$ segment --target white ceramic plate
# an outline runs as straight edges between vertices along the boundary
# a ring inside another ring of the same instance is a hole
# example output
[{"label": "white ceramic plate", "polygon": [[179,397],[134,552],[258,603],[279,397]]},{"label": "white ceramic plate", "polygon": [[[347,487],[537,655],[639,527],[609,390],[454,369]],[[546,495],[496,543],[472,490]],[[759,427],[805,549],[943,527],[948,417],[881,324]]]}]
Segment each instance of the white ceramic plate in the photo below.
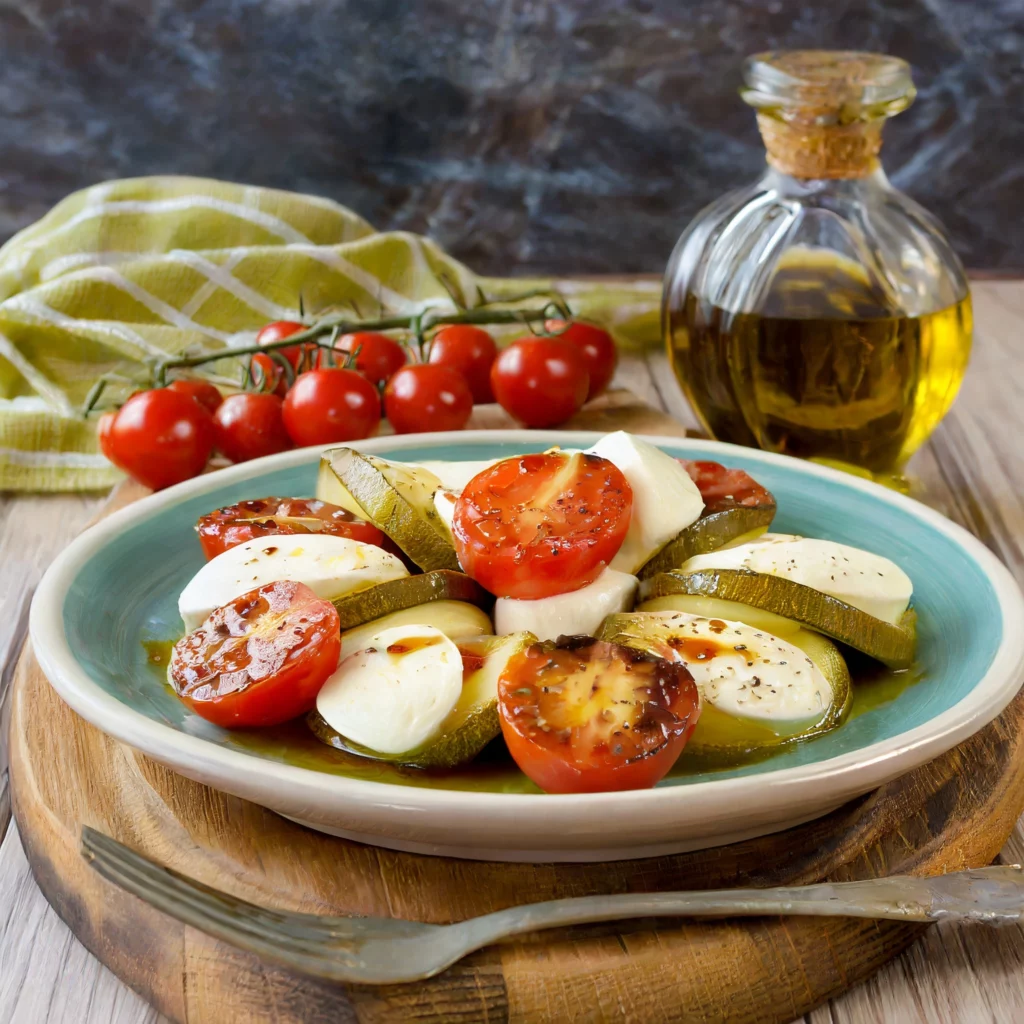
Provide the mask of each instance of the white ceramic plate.
[{"label": "white ceramic plate", "polygon": [[[779,508],[775,530],[827,537],[873,550],[902,564],[913,580],[920,621],[920,680],[902,690],[894,701],[863,712],[834,732],[752,766],[728,772],[671,776],[651,791],[576,795],[474,791],[417,784],[403,785],[297,767],[280,750],[256,748],[190,714],[147,668],[143,640],[180,635],[176,595],[203,561],[192,527],[199,514],[242,498],[313,493],[319,452],[306,448],[203,476],[133,504],[86,531],[49,568],[36,594],[31,613],[31,638],[45,675],[70,706],[95,726],[192,779],[247,799],[323,831],[395,849],[468,858],[520,861],[590,861],[641,857],[701,848],[768,833],[817,817],[948,750],[993,719],[1018,691],[1024,669],[1024,600],[1009,573],[978,540],[927,507],[863,480],[804,462],[723,444],[665,437],[649,439],[679,457],[710,459],[744,468],[775,493]],[[585,447],[597,434],[526,431],[488,431],[381,438],[358,443],[362,450],[409,459],[482,459],[559,445]]]}]

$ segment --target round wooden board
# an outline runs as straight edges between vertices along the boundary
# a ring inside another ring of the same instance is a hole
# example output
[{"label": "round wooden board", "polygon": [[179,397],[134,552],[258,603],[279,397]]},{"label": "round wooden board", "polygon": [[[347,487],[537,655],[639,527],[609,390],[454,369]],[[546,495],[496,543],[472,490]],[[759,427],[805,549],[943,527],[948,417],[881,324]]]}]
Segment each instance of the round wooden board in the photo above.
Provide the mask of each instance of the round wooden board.
[{"label": "round wooden board", "polygon": [[[339,987],[292,975],[174,921],[101,879],[78,855],[81,824],[91,826],[186,874],[253,902],[309,912],[367,914],[445,923],[528,901],[600,893],[796,883],[903,873],[930,874],[987,864],[999,853],[1024,806],[1024,693],[992,724],[956,750],[826,817],[774,836],[684,855],[605,864],[517,865],[446,860],[367,847],[307,830],[252,804],[191,782],[111,739],[72,713],[50,688],[29,650],[15,675],[11,713],[10,768],[13,809],[29,861],[45,895],[83,944],[169,1018],[191,1024],[515,1020],[788,1022],[861,980],[911,943],[923,926],[844,919],[774,918],[713,922],[642,921],[544,933],[480,951],[430,982],[388,987]],[[636,426],[610,407],[606,429]],[[644,422],[650,432],[681,432],[677,423]],[[116,504],[140,495],[129,488]]]}]

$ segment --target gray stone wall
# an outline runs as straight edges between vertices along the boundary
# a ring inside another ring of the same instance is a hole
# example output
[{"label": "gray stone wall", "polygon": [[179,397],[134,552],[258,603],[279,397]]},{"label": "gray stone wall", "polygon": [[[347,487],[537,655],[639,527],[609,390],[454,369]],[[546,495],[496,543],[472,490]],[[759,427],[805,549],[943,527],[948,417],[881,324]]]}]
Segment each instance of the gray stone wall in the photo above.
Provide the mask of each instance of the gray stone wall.
[{"label": "gray stone wall", "polygon": [[893,52],[912,62],[920,92],[916,106],[889,124],[883,158],[893,180],[943,219],[968,266],[1024,269],[1024,236],[1019,215],[1024,177],[1024,0],[505,0],[5,0],[0,5],[0,239],[31,222],[69,191],[105,178],[162,172],[200,174],[319,193],[349,204],[377,225],[427,232],[481,272],[659,272],[687,219],[715,196],[758,175],[763,157],[752,113],[737,97],[740,62],[747,53],[774,47],[862,48]]}]

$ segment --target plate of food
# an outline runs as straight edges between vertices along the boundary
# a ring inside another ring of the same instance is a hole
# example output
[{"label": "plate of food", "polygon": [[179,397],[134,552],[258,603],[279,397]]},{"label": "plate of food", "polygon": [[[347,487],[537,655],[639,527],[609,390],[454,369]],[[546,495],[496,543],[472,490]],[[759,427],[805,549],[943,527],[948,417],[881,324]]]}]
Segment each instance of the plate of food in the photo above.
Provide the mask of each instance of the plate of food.
[{"label": "plate of food", "polygon": [[928,507],[864,480],[790,458],[708,441],[613,434],[505,430],[376,438],[351,447],[287,452],[197,478],[137,502],[88,529],[50,566],[32,603],[31,638],[42,669],[63,700],[95,726],[191,779],[242,797],[316,829],[374,845],[436,855],[512,861],[592,861],[642,857],[709,847],[779,830],[819,816],[948,750],[992,720],[1018,692],[1024,670],[1024,601],[1011,575],[978,540]]}]

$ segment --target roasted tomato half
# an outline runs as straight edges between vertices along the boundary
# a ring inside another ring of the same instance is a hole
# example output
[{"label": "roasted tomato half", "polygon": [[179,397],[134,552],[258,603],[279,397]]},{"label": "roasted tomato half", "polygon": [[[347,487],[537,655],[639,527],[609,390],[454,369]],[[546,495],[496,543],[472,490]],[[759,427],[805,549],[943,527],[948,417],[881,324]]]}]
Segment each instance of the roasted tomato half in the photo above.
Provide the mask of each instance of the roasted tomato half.
[{"label": "roasted tomato half", "polygon": [[230,548],[252,539],[272,534],[298,534],[321,533],[350,538],[359,542],[381,546],[384,540],[382,532],[371,524],[360,519],[341,507],[313,499],[269,497],[243,501],[202,516],[195,525],[205,556],[209,560]]},{"label": "roasted tomato half", "polygon": [[628,647],[583,636],[536,643],[511,659],[499,679],[499,714],[505,742],[522,772],[549,793],[576,793],[651,788],[675,763],[697,723],[701,704],[694,680],[685,666]]},{"label": "roasted tomato half", "polygon": [[772,494],[742,469],[725,467],[718,463],[710,461],[679,460],[684,466],[700,492],[705,504],[704,515],[726,510],[735,507],[756,507],[776,504]]},{"label": "roasted tomato half", "polygon": [[224,728],[272,726],[290,720],[311,710],[321,687],[337,667],[340,654],[340,621],[334,605],[320,598],[306,585],[290,581],[278,581],[253,590],[214,611],[200,627],[183,637],[172,650],[169,673],[171,683],[181,700],[202,717]]},{"label": "roasted tomato half", "polygon": [[594,454],[553,452],[509,458],[486,469],[471,480],[456,502],[452,530],[459,561],[466,572],[497,597],[538,599],[579,589],[596,579],[621,546],[629,526],[633,496],[627,479],[613,463]]}]

